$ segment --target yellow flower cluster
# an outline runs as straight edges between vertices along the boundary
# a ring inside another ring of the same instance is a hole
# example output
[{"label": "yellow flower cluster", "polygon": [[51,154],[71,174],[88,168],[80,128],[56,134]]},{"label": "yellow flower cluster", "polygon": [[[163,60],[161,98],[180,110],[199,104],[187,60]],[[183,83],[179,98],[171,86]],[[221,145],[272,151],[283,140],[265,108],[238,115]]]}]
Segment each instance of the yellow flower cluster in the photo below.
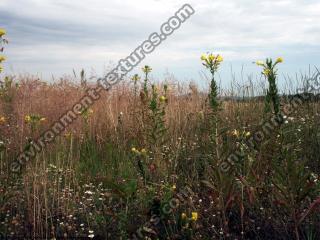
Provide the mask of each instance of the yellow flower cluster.
[{"label": "yellow flower cluster", "polygon": [[259,60],[260,61],[256,61],[256,65],[261,66],[265,66],[265,63],[263,61]]},{"label": "yellow flower cluster", "polygon": [[282,57],[278,57],[272,66],[272,62],[270,58],[271,63],[270,61],[269,64],[267,59],[267,62],[264,62],[260,60],[258,61],[256,61],[256,65],[263,67],[263,69],[262,74],[266,76],[267,77],[271,75],[273,75],[271,74],[275,72],[273,70],[274,66],[275,66],[280,63],[283,63],[284,61]]},{"label": "yellow flower cluster", "polygon": [[25,118],[25,122],[27,123],[31,122],[31,116],[30,115],[26,115]]},{"label": "yellow flower cluster", "polygon": [[26,115],[24,119],[25,121],[25,123],[30,124],[28,123],[32,124],[35,124],[46,121],[46,118],[42,117],[41,117],[38,115]]},{"label": "yellow flower cluster", "polygon": [[222,56],[218,54],[219,55],[215,55],[211,53],[212,54],[203,54],[201,57],[202,62],[203,60],[203,65],[211,70],[215,71],[217,70],[219,66],[224,60]]},{"label": "yellow flower cluster", "polygon": [[133,76],[131,79],[132,80],[135,82],[139,81],[141,79],[139,75],[138,74],[136,74],[134,75]]},{"label": "yellow flower cluster", "polygon": [[[256,65],[264,67],[268,66],[266,64],[266,63],[260,60],[258,60],[257,62],[256,60]],[[279,63],[283,63],[284,61],[282,57],[278,57],[275,62],[275,65]]]},{"label": "yellow flower cluster", "polygon": [[166,101],[166,97],[164,96],[162,96],[159,98],[160,102],[165,102]]},{"label": "yellow flower cluster", "polygon": [[[193,212],[192,211],[190,220],[195,221],[199,220],[198,219],[198,213],[197,212]],[[182,219],[187,219],[187,214],[186,213],[182,213],[181,216]]]},{"label": "yellow flower cluster", "polygon": [[143,147],[140,151],[134,147],[132,147],[131,150],[131,152],[135,153],[133,154],[137,154],[140,155],[138,154],[146,155],[147,153],[146,149],[144,148]]},{"label": "yellow flower cluster", "polygon": [[5,123],[6,122],[6,118],[4,116],[0,116],[0,125]]},{"label": "yellow flower cluster", "polygon": [[0,37],[4,36],[6,34],[6,30],[2,28],[0,28]]},{"label": "yellow flower cluster", "polygon": [[[0,38],[1,38],[6,34],[6,30],[2,28],[0,28]],[[0,55],[0,63],[1,63],[7,59],[3,56],[1,55]],[[3,68],[1,64],[0,67],[0,74],[3,70]]]},{"label": "yellow flower cluster", "polygon": [[264,74],[262,75],[269,76],[271,74],[271,70],[267,68],[265,68],[262,73]]},{"label": "yellow flower cluster", "polygon": [[144,73],[150,73],[152,70],[153,69],[149,66],[147,65],[143,67],[142,70]]},{"label": "yellow flower cluster", "polygon": [[191,220],[193,221],[197,221],[198,219],[198,213],[196,212],[192,212]]},{"label": "yellow flower cluster", "polygon": [[276,63],[283,63],[284,61],[282,57],[278,57],[280,58],[277,58]]},{"label": "yellow flower cluster", "polygon": [[[1,63],[6,60],[5,56],[1,55],[0,56],[0,63]],[[3,70],[3,68],[0,64],[0,74]]]},{"label": "yellow flower cluster", "polygon": [[222,56],[220,55],[208,54],[210,55],[203,54],[201,57],[201,59],[202,61],[211,62],[211,63],[216,62],[220,63],[224,61],[222,60],[224,60]]},{"label": "yellow flower cluster", "polygon": [[249,131],[244,131],[246,130],[242,131],[242,134],[239,130],[235,129],[230,133],[234,136],[237,137],[238,137],[242,136],[247,137],[251,136],[251,132]]}]

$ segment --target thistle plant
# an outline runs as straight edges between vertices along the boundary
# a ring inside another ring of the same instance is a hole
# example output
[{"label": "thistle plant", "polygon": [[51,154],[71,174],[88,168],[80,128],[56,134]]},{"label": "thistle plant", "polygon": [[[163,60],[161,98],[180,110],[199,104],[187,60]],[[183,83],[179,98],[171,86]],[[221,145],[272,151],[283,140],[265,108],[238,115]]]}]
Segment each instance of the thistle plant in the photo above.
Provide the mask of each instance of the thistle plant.
[{"label": "thistle plant", "polygon": [[275,115],[279,114],[280,110],[280,102],[278,94],[277,83],[276,84],[277,76],[277,70],[276,66],[284,61],[283,60],[280,56],[274,63],[271,58],[266,60],[265,62],[261,61],[257,61],[256,64],[259,66],[263,67],[263,69],[262,73],[268,81],[269,87],[266,94],[265,103],[265,112],[267,113],[272,111]]}]

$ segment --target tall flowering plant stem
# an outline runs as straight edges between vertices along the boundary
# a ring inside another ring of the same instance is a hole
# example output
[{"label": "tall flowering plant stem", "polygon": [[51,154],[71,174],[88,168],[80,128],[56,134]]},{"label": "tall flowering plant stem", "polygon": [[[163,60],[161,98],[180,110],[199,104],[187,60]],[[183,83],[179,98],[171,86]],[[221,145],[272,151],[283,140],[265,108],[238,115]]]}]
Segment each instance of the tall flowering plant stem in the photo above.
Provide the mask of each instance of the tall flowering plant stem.
[{"label": "tall flowering plant stem", "polygon": [[145,95],[146,99],[148,96],[148,86],[149,74],[152,70],[152,68],[150,66],[146,65],[142,68],[142,70],[145,75],[144,83],[143,87],[143,91]]},{"label": "tall flowering plant stem", "polygon": [[215,79],[215,75],[220,65],[223,61],[223,57],[220,55],[208,54],[204,54],[201,56],[202,64],[210,71],[211,75],[210,91],[208,96],[210,112],[209,116],[209,120],[211,127],[211,132],[210,137],[212,142],[214,142],[215,146],[215,154],[218,160],[220,159],[219,146],[218,122],[218,112],[220,109],[220,104],[218,100],[218,88],[217,83]]},{"label": "tall flowering plant stem", "polygon": [[265,112],[267,113],[272,112],[276,115],[280,113],[280,101],[278,93],[277,82],[277,66],[278,64],[283,62],[283,59],[280,57],[275,60],[274,62],[271,58],[266,60],[265,62],[261,61],[257,61],[256,63],[257,65],[262,67],[263,69],[262,74],[264,75],[268,82],[269,86],[266,94],[265,101]]},{"label": "tall flowering plant stem", "polygon": [[209,96],[209,104],[211,108],[214,112],[217,112],[219,109],[219,103],[217,98],[218,94],[218,89],[217,84],[215,80],[215,73],[217,72],[220,65],[223,61],[223,57],[220,55],[215,55],[211,54],[207,55],[204,54],[201,56],[202,64],[210,71],[211,75],[210,91]]}]

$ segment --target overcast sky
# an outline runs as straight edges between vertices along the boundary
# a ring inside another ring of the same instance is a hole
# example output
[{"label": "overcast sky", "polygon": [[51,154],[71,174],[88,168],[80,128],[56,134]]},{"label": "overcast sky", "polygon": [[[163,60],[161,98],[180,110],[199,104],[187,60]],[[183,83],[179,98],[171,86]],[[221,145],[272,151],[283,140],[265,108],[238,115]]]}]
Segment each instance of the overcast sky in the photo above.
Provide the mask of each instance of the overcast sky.
[{"label": "overcast sky", "polygon": [[[74,68],[78,73],[82,67],[89,72],[93,70],[99,75],[105,71],[106,67],[131,53],[135,48],[153,32],[158,31],[162,23],[170,17],[186,2],[178,0],[89,0],[0,0],[0,26],[7,29],[7,37],[11,43],[4,49],[8,60],[5,66],[7,73],[31,73],[47,78],[53,74],[57,77],[66,74],[71,74]],[[309,65],[319,67],[320,39],[320,27],[319,23],[320,5],[319,0],[270,0],[266,1],[246,0],[189,0],[196,13],[150,55],[143,61],[143,65],[147,64],[153,67],[155,77],[160,79],[167,71],[174,74],[181,81],[193,79],[198,82],[202,80],[199,73],[203,69],[199,60],[200,54],[208,51],[223,54],[225,61],[221,69],[222,81],[228,82],[230,77],[230,65],[238,73],[243,65],[246,73],[257,72],[257,67],[253,65],[252,61],[269,57],[284,56],[285,62],[281,67],[281,73],[294,75],[296,72],[307,71]]]}]

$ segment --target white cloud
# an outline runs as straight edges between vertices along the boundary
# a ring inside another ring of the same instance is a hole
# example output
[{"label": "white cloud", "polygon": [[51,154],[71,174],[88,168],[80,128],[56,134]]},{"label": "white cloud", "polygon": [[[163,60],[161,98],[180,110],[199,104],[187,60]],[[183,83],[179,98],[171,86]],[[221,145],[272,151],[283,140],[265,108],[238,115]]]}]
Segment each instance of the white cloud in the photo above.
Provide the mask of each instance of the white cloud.
[{"label": "white cloud", "polygon": [[[109,61],[116,62],[119,58],[123,58],[136,48],[150,33],[158,30],[161,24],[186,2],[179,0],[125,0],[121,1],[111,0],[94,0],[88,1],[68,0],[1,0],[0,7],[0,13],[4,27],[8,28],[10,43],[6,51],[9,58],[8,64],[16,71],[32,71],[49,75],[72,71],[73,67],[97,68],[98,73]],[[303,54],[305,58],[310,56],[310,63],[317,64],[314,54],[319,54],[320,33],[318,23],[318,17],[320,10],[320,3],[314,0],[274,0],[264,1],[242,0],[191,0],[190,3],[197,12],[185,23],[147,59],[148,63],[157,66],[162,69],[168,67],[173,70],[178,69],[178,74],[184,77],[190,75],[190,70],[200,69],[199,56],[202,52],[216,50],[223,54],[226,60],[235,64],[241,61],[247,63],[258,58],[263,58],[269,56],[283,55],[287,61],[297,62],[296,58]]]}]

